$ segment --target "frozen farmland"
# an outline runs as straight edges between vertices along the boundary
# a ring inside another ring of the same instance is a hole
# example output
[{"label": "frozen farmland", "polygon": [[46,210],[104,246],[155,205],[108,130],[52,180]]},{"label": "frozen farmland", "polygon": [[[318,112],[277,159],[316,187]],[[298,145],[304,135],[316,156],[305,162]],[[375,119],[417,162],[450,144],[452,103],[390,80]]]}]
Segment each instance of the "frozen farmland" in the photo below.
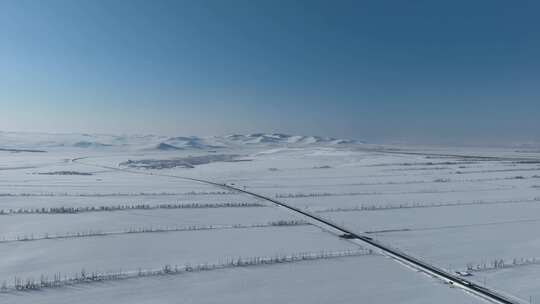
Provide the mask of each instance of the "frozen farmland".
[{"label": "frozen farmland", "polygon": [[427,303],[540,303],[540,155],[538,151],[503,148],[472,148],[393,146],[381,146],[341,139],[279,134],[259,134],[204,137],[125,136],[76,134],[41,134],[0,132],[0,303]]}]

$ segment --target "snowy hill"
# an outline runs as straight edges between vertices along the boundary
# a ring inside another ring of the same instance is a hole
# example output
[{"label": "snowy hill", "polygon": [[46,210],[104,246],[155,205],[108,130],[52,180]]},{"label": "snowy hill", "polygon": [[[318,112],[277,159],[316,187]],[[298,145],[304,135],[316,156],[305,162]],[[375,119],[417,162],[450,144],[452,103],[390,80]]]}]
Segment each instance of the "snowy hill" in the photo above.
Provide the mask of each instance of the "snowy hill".
[{"label": "snowy hill", "polygon": [[328,137],[310,136],[292,135],[277,133],[266,134],[264,133],[256,133],[247,135],[236,134],[224,136],[223,138],[228,141],[234,143],[246,144],[251,145],[256,144],[295,145],[299,146],[306,145],[314,145],[318,144],[329,145],[334,145],[349,144],[362,143],[353,140],[345,139],[339,139]]},{"label": "snowy hill", "polygon": [[184,149],[179,147],[178,147],[165,143],[159,143],[155,148],[156,150],[165,151],[182,150]]},{"label": "snowy hill", "polygon": [[173,137],[166,140],[166,143],[173,145],[177,147],[181,147],[187,149],[191,148],[194,149],[208,149],[223,148],[224,146],[214,144],[208,140],[194,136],[188,137]]},{"label": "snowy hill", "polygon": [[152,151],[198,150],[249,147],[272,147],[289,146],[293,147],[314,146],[339,146],[361,144],[362,142],[346,139],[315,136],[293,135],[273,133],[235,134],[230,135],[202,137],[194,136],[179,136],[171,137],[155,135],[121,135],[99,134],[59,134],[4,132],[0,132],[0,148],[7,149],[51,149],[64,148],[87,149],[123,149]]}]

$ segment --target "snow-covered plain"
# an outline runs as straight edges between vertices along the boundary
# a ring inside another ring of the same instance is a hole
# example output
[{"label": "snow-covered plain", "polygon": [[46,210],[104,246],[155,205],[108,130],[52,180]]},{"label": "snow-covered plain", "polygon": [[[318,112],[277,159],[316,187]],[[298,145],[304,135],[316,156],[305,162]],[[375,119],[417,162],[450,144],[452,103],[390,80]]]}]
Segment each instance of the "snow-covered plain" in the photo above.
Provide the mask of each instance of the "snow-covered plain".
[{"label": "snow-covered plain", "polygon": [[[43,276],[68,278],[84,272],[109,273],[159,269],[165,265],[221,264],[235,259],[353,251],[359,246],[339,238],[334,234],[303,222],[304,218],[260,200],[222,188],[178,177],[198,178],[228,184],[272,197],[314,213],[448,270],[465,270],[468,265],[488,265],[496,259],[540,259],[540,238],[536,232],[540,227],[540,154],[515,148],[396,147],[373,145],[342,139],[276,134],[233,135],[209,137],[171,137],[148,135],[37,134],[0,132],[0,290],[0,303],[71,303],[77,301],[108,303],[254,303],[329,303],[367,302],[371,303],[480,303],[477,298],[404,266],[377,253],[243,268],[237,267],[193,273],[143,277],[32,291],[15,290],[15,278],[39,280]],[[530,280],[539,280],[529,270],[539,267],[532,264],[474,272],[472,279],[487,286],[522,299],[539,296]],[[145,168],[130,164],[145,164]]]}]

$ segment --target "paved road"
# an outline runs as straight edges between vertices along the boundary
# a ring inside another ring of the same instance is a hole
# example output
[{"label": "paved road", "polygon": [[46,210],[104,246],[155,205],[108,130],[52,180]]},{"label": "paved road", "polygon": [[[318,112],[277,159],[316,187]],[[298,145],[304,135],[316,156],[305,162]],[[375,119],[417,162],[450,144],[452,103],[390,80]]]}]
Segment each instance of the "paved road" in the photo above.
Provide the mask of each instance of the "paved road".
[{"label": "paved road", "polygon": [[462,288],[474,294],[482,297],[496,303],[513,304],[522,303],[506,297],[486,288],[469,281],[457,275],[448,272],[404,253],[397,249],[385,245],[370,237],[356,233],[348,229],[323,218],[274,199],[252,192],[228,185],[220,184],[209,181],[194,179],[195,180],[209,184],[211,184],[250,195],[267,201],[309,218],[324,226],[328,226],[336,230],[349,239],[354,239],[368,244],[380,250],[391,257],[441,279],[448,283]]},{"label": "paved road", "polygon": [[223,188],[232,191],[243,193],[268,202],[310,219],[312,223],[322,228],[338,232],[341,236],[356,242],[360,245],[368,244],[373,247],[378,249],[388,256],[409,266],[442,280],[447,283],[465,290],[470,293],[495,303],[502,304],[524,304],[524,302],[516,299],[511,299],[494,291],[476,284],[456,274],[451,273],[389,246],[378,241],[368,236],[354,232],[345,227],[334,223],[328,220],[306,211],[269,197],[230,185],[215,182],[208,180],[164,174],[152,173],[119,168],[117,167],[103,166],[81,162],[82,158],[71,159],[74,162],[113,170],[117,170],[136,174],[153,175],[194,181]]}]

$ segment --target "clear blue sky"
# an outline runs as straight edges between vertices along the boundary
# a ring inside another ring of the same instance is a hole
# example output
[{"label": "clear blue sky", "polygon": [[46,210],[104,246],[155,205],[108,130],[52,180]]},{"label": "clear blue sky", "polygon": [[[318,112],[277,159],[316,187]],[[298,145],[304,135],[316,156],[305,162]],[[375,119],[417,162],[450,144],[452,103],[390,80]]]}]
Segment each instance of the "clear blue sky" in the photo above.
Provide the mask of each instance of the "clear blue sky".
[{"label": "clear blue sky", "polygon": [[337,136],[373,140],[447,141],[513,141],[540,138],[540,1],[322,1],[234,0],[198,1],[0,0],[0,130],[20,130],[24,131],[189,134],[205,135],[238,132],[273,131]]}]

